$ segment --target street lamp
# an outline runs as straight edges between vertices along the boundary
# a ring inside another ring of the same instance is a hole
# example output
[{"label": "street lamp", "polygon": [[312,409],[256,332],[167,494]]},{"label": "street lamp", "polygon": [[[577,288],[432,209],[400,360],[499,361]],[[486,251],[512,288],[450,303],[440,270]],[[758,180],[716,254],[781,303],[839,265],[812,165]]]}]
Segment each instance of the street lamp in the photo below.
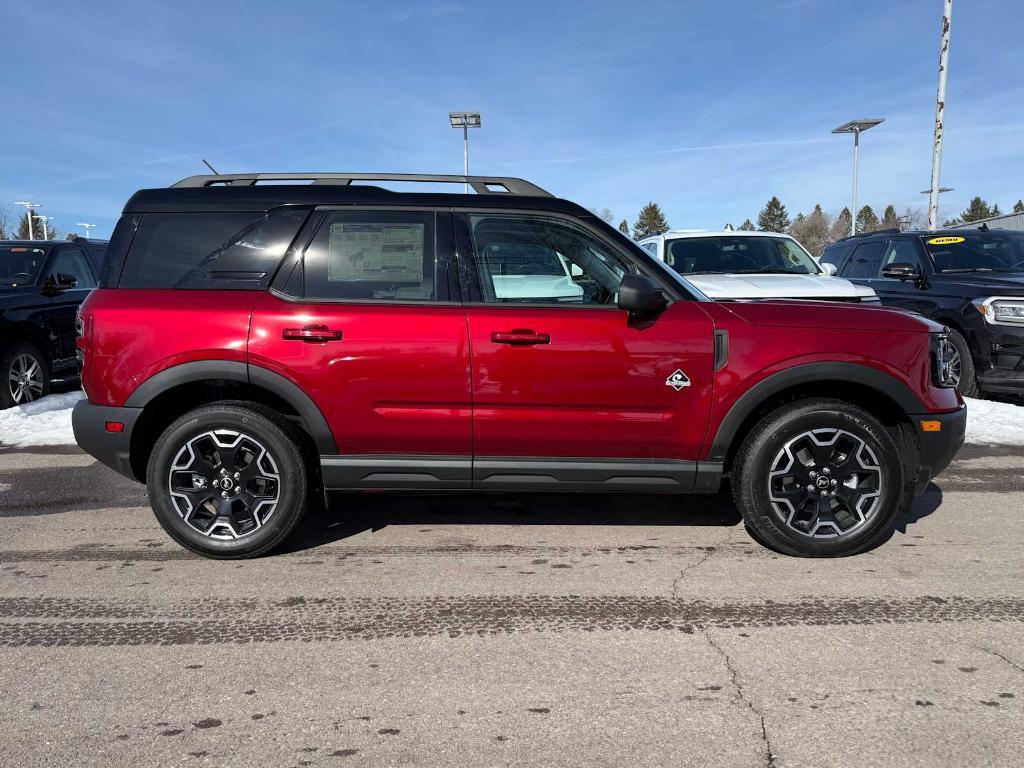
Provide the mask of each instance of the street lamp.
[{"label": "street lamp", "polygon": [[32,211],[34,209],[40,207],[40,205],[36,203],[27,201],[16,201],[14,205],[20,205],[26,207],[29,233],[29,239],[34,240],[33,218]]},{"label": "street lamp", "polygon": [[[464,135],[464,175],[468,177],[469,169],[468,128],[481,128],[481,114],[478,112],[449,112],[451,127],[456,128],[462,128]],[[465,185],[465,192],[469,193],[469,185],[467,181]]]},{"label": "street lamp", "polygon": [[48,221],[53,220],[53,216],[40,216],[35,217],[42,222],[43,228],[44,240],[49,240],[49,234],[47,224]]},{"label": "street lamp", "polygon": [[859,150],[859,137],[861,133],[884,122],[884,118],[864,118],[850,121],[832,130],[832,134],[854,134],[854,161],[853,184],[851,236],[856,233],[857,199]]},{"label": "street lamp", "polygon": [[90,223],[78,222],[76,225],[84,228],[86,232],[85,238],[88,239],[90,235],[89,234],[90,230],[97,225]]}]

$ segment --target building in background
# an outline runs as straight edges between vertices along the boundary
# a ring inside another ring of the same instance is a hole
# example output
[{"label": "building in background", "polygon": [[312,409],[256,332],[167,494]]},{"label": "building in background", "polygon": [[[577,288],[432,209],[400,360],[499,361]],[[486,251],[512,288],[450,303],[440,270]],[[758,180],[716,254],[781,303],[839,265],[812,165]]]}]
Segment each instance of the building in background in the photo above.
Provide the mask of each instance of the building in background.
[{"label": "building in background", "polygon": [[999,228],[1020,231],[1024,231],[1024,213],[1010,213],[973,221],[949,227],[943,227],[943,229],[977,229],[984,223],[991,229]]}]

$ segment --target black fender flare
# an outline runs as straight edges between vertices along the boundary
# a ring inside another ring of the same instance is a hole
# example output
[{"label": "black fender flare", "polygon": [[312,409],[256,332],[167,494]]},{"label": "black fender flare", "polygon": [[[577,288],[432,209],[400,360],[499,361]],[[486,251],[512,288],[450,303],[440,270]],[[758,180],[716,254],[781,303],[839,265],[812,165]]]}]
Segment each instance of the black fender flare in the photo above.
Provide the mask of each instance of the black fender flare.
[{"label": "black fender flare", "polygon": [[283,376],[267,369],[237,361],[211,360],[189,362],[176,365],[159,372],[142,383],[131,395],[125,403],[126,407],[143,408],[158,395],[170,389],[187,383],[214,380],[238,381],[266,389],[286,402],[298,413],[321,455],[337,455],[337,445],[325,417],[313,400],[298,386]]},{"label": "black fender flare", "polygon": [[846,384],[853,383],[872,389],[894,401],[905,414],[923,413],[927,410],[920,398],[905,384],[877,369],[854,363],[832,362],[821,362],[798,365],[771,375],[746,391],[731,407],[719,426],[713,440],[707,461],[724,461],[741,425],[765,400],[786,389],[803,384],[829,381]]}]

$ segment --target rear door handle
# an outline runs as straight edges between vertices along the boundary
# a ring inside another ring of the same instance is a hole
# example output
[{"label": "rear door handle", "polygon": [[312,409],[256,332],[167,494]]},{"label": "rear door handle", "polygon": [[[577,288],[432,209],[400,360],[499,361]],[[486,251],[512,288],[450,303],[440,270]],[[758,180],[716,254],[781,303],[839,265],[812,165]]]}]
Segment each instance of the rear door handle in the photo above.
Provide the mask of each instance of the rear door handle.
[{"label": "rear door handle", "polygon": [[514,329],[507,332],[494,332],[490,335],[492,343],[507,344],[521,346],[545,344],[550,344],[550,335],[546,333],[538,333],[530,329]]},{"label": "rear door handle", "polygon": [[289,328],[283,330],[282,335],[285,340],[297,340],[307,342],[319,343],[342,340],[343,335],[341,330],[334,330],[325,325],[308,325],[301,328]]}]

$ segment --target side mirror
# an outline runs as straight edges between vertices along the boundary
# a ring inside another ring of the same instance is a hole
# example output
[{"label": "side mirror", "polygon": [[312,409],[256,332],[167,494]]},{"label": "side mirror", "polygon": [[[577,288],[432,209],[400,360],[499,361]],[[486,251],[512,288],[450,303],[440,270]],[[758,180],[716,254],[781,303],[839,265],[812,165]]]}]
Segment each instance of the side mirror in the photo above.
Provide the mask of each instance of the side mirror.
[{"label": "side mirror", "polygon": [[827,276],[834,276],[837,274],[838,270],[836,265],[832,263],[826,262],[821,262],[820,265],[824,274]]},{"label": "side mirror", "polygon": [[661,289],[648,277],[636,274],[628,274],[623,278],[618,291],[617,306],[633,315],[647,315],[656,314],[664,310],[668,303]]},{"label": "side mirror", "polygon": [[908,263],[892,263],[884,266],[881,273],[882,277],[902,280],[917,279],[920,274],[919,265]]},{"label": "side mirror", "polygon": [[63,291],[77,287],[78,281],[75,276],[64,273],[57,273],[48,275],[43,284],[43,293],[47,295],[55,295]]}]

